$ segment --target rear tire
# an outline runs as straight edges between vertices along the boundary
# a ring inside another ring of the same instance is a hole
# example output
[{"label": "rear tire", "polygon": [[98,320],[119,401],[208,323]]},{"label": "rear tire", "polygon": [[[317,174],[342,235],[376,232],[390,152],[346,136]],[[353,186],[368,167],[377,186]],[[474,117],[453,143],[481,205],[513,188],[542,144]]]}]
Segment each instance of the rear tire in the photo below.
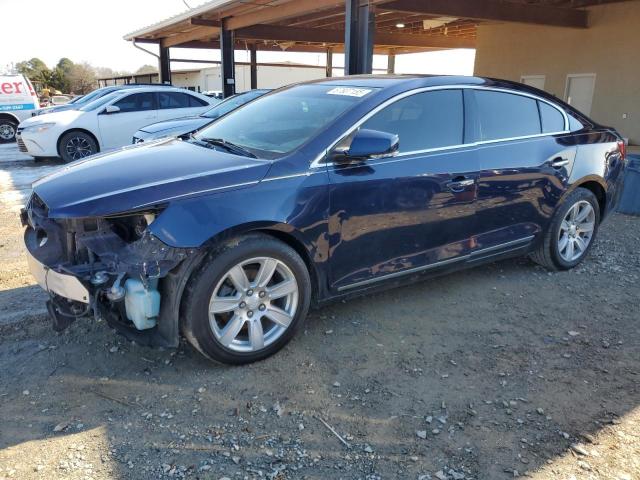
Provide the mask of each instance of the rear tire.
[{"label": "rear tire", "polygon": [[63,135],[60,140],[59,147],[59,152],[64,163],[67,163],[85,158],[98,152],[98,146],[96,140],[90,135],[84,132],[78,131],[72,131]]},{"label": "rear tire", "polygon": [[209,359],[228,364],[246,364],[266,358],[284,347],[302,325],[308,312],[311,296],[311,283],[307,267],[295,250],[277,239],[263,234],[250,234],[228,243],[210,254],[198,272],[190,279],[185,292],[182,315],[182,332],[189,342],[201,353]]},{"label": "rear tire", "polygon": [[0,118],[0,143],[8,143],[16,141],[16,133],[18,124],[14,121],[9,119],[4,118]]},{"label": "rear tire", "polygon": [[550,225],[538,247],[530,256],[533,261],[552,271],[568,270],[573,268],[583,261],[589,252],[595,240],[600,221],[600,208],[597,198],[590,190],[580,187],[570,193],[558,208],[552,219]]}]

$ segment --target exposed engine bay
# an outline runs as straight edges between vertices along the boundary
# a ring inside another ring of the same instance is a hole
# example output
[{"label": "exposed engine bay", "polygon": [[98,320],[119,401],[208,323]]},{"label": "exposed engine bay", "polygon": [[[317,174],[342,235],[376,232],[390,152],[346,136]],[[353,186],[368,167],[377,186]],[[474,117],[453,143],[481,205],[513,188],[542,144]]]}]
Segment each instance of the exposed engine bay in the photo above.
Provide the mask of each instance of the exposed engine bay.
[{"label": "exposed engine bay", "polygon": [[[33,272],[50,297],[47,307],[57,330],[62,330],[77,318],[91,315],[104,317],[111,326],[134,333],[155,329],[160,313],[161,297],[159,282],[195,251],[170,247],[159,240],[147,229],[163,209],[160,207],[144,211],[104,217],[59,219],[49,219],[46,204],[34,192],[21,215],[22,224],[26,226],[25,243],[31,256],[30,261]],[[84,286],[86,292],[79,293]],[[140,336],[133,335],[138,341]]]}]

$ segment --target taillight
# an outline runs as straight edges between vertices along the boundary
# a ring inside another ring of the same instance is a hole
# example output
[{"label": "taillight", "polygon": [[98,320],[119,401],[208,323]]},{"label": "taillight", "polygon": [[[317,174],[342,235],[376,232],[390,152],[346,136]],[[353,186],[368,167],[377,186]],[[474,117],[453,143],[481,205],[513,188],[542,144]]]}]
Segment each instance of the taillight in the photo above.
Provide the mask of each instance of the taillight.
[{"label": "taillight", "polygon": [[621,159],[623,162],[626,158],[626,145],[624,141],[623,140],[619,140],[617,143],[619,152],[621,157]]}]

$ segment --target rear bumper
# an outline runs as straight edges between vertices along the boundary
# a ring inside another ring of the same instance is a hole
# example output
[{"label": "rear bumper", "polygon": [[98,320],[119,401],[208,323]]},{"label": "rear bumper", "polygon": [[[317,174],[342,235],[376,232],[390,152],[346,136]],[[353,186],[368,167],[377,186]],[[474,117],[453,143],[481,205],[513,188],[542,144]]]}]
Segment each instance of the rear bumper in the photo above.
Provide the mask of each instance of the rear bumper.
[{"label": "rear bumper", "polygon": [[46,291],[54,293],[59,296],[65,298],[87,304],[89,301],[90,296],[89,292],[77,278],[71,275],[64,274],[57,272],[46,266],[36,259],[27,248],[27,258],[29,269],[39,285]]}]

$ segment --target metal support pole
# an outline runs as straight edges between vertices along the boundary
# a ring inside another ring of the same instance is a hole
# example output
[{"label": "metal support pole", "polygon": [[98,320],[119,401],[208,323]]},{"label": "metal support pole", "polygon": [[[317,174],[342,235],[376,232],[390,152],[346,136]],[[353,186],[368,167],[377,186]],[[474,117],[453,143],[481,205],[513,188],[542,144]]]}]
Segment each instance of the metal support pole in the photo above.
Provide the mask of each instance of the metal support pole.
[{"label": "metal support pole", "polygon": [[171,76],[170,61],[169,48],[167,47],[160,46],[159,51],[159,67],[160,83],[171,83]]},{"label": "metal support pole", "polygon": [[387,61],[387,73],[390,74],[394,74],[395,72],[395,54],[393,51],[389,51]]},{"label": "metal support pole", "polygon": [[333,69],[333,49],[331,48],[327,48],[326,53],[326,77],[328,78],[332,77]]},{"label": "metal support pole", "polygon": [[375,14],[368,0],[346,0],[345,17],[345,74],[350,75],[368,73],[372,72],[373,51],[375,27]]},{"label": "metal support pole", "polygon": [[250,89],[257,89],[257,48],[256,44],[249,44],[250,58]]},{"label": "metal support pole", "polygon": [[234,31],[226,29],[226,20],[223,20],[221,24],[220,40],[221,60],[222,93],[224,98],[228,97],[235,94],[235,71],[234,48]]}]

